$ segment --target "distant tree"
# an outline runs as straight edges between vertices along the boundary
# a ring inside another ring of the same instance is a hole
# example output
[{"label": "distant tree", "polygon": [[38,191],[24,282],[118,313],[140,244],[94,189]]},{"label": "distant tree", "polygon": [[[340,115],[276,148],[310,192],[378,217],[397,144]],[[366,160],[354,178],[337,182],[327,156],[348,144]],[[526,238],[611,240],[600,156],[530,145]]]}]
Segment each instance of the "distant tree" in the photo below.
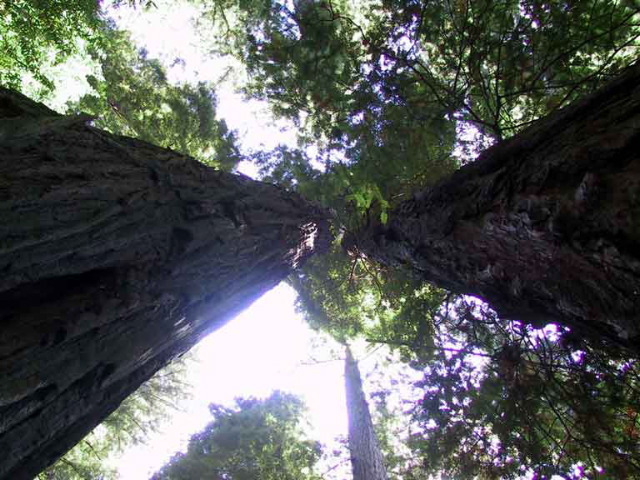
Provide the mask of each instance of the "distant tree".
[{"label": "distant tree", "polygon": [[345,381],[349,427],[348,442],[352,467],[353,480],[387,480],[387,475],[383,457],[375,432],[368,404],[363,390],[361,377],[358,365],[353,356],[349,347],[347,345],[345,361]]},{"label": "distant tree", "polygon": [[[347,342],[357,338],[361,338],[378,318],[379,306],[362,295],[367,290],[355,286],[356,280],[351,278],[355,285],[349,286],[345,280],[336,274],[335,253],[330,252],[319,262],[310,262],[303,271],[291,275],[288,279],[298,292],[298,307],[311,327],[327,333],[344,346],[344,367],[345,391],[348,421],[348,446],[353,476],[354,480],[384,480],[388,479],[384,455],[389,453],[381,450],[369,405],[365,393],[359,367]],[[337,267],[346,265],[342,262],[338,262]],[[357,268],[350,268],[353,275]],[[329,274],[324,277],[320,271]]]},{"label": "distant tree", "polygon": [[211,404],[210,410],[214,420],[201,432],[192,436],[186,453],[178,453],[160,471],[153,475],[152,480],[204,480],[208,479],[249,480],[321,480],[315,472],[315,465],[321,456],[321,449],[319,444],[306,438],[304,434],[303,404],[296,396],[276,391],[264,400],[251,398],[237,399],[235,409]]}]

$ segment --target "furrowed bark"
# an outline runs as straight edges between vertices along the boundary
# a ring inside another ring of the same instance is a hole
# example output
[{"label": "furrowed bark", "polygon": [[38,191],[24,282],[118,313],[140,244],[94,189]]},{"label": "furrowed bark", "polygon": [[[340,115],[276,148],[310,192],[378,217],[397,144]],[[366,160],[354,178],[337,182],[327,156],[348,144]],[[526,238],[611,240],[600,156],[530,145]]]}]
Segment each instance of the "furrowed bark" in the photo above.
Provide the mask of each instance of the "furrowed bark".
[{"label": "furrowed bark", "polygon": [[274,285],[311,254],[326,247],[330,237],[324,213],[295,194],[244,177],[216,171],[182,155],[129,138],[114,136],[89,126],[87,117],[63,117],[13,92],[0,89],[0,369],[0,479],[30,479],[74,445],[157,370],[225,322]]},{"label": "furrowed bark", "polygon": [[345,378],[349,432],[348,438],[353,477],[354,480],[387,480],[387,475],[382,455],[374,429],[368,405],[363,391],[361,377],[357,362],[353,357],[349,347],[347,345],[345,363]]},{"label": "furrowed bark", "polygon": [[636,64],[608,85],[587,98],[538,122],[518,135],[487,150],[477,159],[434,187],[417,194],[394,209],[387,224],[372,224],[344,241],[345,248],[353,248],[388,265],[409,267],[425,280],[455,292],[474,295],[488,301],[502,317],[543,325],[548,322],[562,323],[583,335],[639,350],[640,321],[640,64]]}]

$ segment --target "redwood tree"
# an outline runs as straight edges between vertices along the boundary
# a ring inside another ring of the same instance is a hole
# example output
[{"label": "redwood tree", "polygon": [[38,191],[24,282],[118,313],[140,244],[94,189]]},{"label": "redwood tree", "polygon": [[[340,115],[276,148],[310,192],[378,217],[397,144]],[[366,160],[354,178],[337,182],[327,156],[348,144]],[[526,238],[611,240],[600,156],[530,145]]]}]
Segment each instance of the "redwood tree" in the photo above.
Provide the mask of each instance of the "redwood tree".
[{"label": "redwood tree", "polygon": [[543,325],[548,322],[560,322],[580,334],[639,351],[640,330],[640,64],[636,63],[615,80],[586,98],[539,121],[519,134],[486,150],[476,161],[465,166],[433,187],[415,194],[392,211],[386,224],[374,221],[357,233],[345,239],[345,247],[390,265],[406,265],[425,280],[455,292],[475,295],[489,302],[502,317]]},{"label": "redwood tree", "polygon": [[368,405],[363,390],[361,377],[358,365],[353,356],[349,347],[347,345],[345,363],[345,381],[349,430],[348,438],[353,477],[354,480],[384,480],[388,479],[383,458],[374,429]]},{"label": "redwood tree", "polygon": [[115,136],[92,127],[87,116],[64,117],[9,90],[0,90],[0,313],[0,479],[30,479],[75,444],[145,380],[174,357],[180,355],[286,276],[288,272],[329,241],[324,213],[295,194],[243,177],[216,171],[186,156],[133,139]]}]

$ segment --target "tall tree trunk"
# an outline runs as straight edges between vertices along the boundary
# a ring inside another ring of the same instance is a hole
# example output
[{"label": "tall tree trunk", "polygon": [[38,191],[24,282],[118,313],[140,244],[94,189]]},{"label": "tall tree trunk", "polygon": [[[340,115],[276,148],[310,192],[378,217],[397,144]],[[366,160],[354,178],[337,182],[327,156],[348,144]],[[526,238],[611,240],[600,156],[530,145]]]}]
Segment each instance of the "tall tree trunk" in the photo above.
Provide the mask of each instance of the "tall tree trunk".
[{"label": "tall tree trunk", "polygon": [[489,302],[501,316],[541,325],[547,322],[563,323],[581,334],[640,349],[640,144],[640,64],[636,64],[608,85],[589,97],[538,122],[520,134],[485,151],[478,159],[439,184],[416,195],[394,209],[387,224],[372,224],[345,241],[345,248],[355,248],[388,265],[407,265],[426,280],[456,292],[475,295]]},{"label": "tall tree trunk", "polygon": [[357,363],[354,359],[349,347],[347,345],[345,363],[345,378],[349,432],[348,438],[353,476],[353,480],[386,480],[387,476],[382,456],[374,429],[367,401],[364,395],[360,373]]},{"label": "tall tree trunk", "polygon": [[277,284],[289,271],[330,240],[324,213],[296,195],[247,178],[215,171],[185,156],[132,139],[110,135],[87,125],[88,118],[60,116],[20,95],[0,89],[0,393],[0,479],[30,479],[76,443],[154,372],[243,309],[246,305]]}]

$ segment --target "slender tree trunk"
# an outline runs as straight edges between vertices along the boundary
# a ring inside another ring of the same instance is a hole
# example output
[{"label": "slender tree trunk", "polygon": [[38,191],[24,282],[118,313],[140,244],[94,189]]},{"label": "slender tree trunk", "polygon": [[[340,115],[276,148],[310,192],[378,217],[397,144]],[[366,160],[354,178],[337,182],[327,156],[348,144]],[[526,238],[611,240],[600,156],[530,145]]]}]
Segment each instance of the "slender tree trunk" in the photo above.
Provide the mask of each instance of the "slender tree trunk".
[{"label": "slender tree trunk", "polygon": [[485,151],[479,158],[436,186],[420,193],[396,207],[386,225],[372,224],[345,241],[345,245],[389,265],[410,267],[424,279],[456,292],[475,295],[489,302],[501,316],[542,325],[548,322],[560,322],[583,334],[639,350],[640,325],[640,64],[636,64],[598,92],[538,122],[520,134]]},{"label": "slender tree trunk", "polygon": [[387,476],[382,456],[374,429],[367,401],[364,395],[360,373],[357,363],[354,359],[350,350],[347,345],[345,363],[345,378],[349,431],[349,447],[354,480],[386,480]]},{"label": "slender tree trunk", "polygon": [[76,443],[154,372],[243,309],[246,305],[277,284],[289,271],[328,243],[329,235],[323,213],[296,195],[247,178],[215,171],[185,156],[132,139],[110,135],[87,125],[87,118],[60,116],[20,95],[0,89],[0,383],[0,479],[30,479]]}]

